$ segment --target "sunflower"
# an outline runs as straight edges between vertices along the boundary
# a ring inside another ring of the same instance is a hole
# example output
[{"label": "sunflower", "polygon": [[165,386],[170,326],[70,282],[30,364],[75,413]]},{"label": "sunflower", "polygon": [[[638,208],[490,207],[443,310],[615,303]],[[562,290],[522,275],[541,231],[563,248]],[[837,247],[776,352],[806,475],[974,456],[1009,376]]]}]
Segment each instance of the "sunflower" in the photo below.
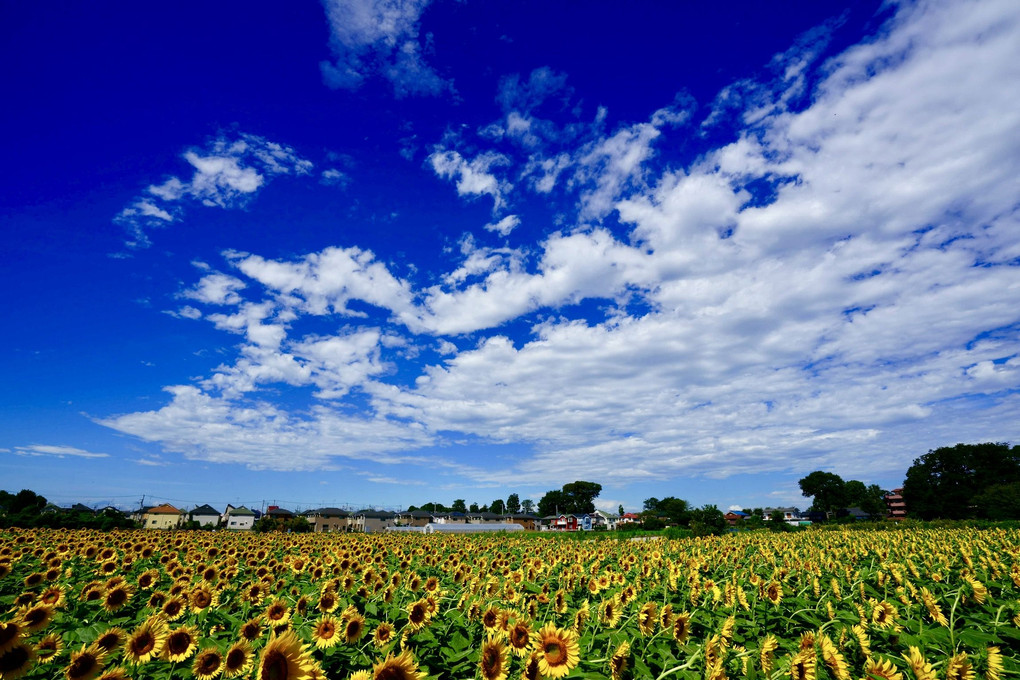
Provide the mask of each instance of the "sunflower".
[{"label": "sunflower", "polygon": [[571,630],[558,629],[553,623],[547,623],[543,628],[532,634],[532,645],[540,654],[538,661],[540,671],[543,676],[556,678],[564,676],[579,663],[579,654],[578,635]]},{"label": "sunflower", "polygon": [[100,637],[95,640],[96,644],[111,654],[115,654],[124,644],[127,639],[127,635],[125,631],[118,627],[111,627],[104,632]]},{"label": "sunflower", "polygon": [[164,660],[175,662],[179,662],[184,661],[189,658],[195,653],[198,643],[198,632],[196,628],[192,626],[182,626],[169,633],[161,655]]},{"label": "sunflower", "polygon": [[909,664],[916,680],[936,680],[936,673],[933,667],[925,658],[918,647],[910,645],[908,653],[903,655],[904,660]]},{"label": "sunflower", "polygon": [[624,641],[618,647],[610,659],[609,663],[611,676],[612,680],[622,680],[624,673],[628,670],[629,662],[630,646],[628,642]]},{"label": "sunflower", "polygon": [[401,654],[395,657],[390,654],[382,661],[373,665],[372,680],[423,680],[425,676],[419,669],[410,651],[405,649]]},{"label": "sunflower", "polygon": [[[791,662],[790,673],[791,680],[815,680],[816,676],[816,657],[813,648],[809,651],[803,650],[794,656]],[[888,680],[902,680],[902,678],[888,678]]]},{"label": "sunflower", "polygon": [[763,592],[765,596],[774,606],[778,607],[782,600],[783,594],[782,585],[777,581],[771,581]]},{"label": "sunflower", "polygon": [[44,628],[49,624],[53,617],[54,613],[54,608],[48,605],[42,604],[37,604],[30,607],[25,607],[19,610],[18,617],[24,626],[24,630],[29,633],[35,632]]},{"label": "sunflower", "polygon": [[987,647],[986,654],[986,663],[987,667],[985,675],[987,680],[1000,680],[1004,667],[1001,652],[998,647]]},{"label": "sunflower", "polygon": [[192,668],[192,672],[197,680],[212,680],[222,672],[223,668],[223,656],[215,646],[201,650],[196,656]]},{"label": "sunflower", "polygon": [[35,646],[35,653],[39,663],[47,663],[53,660],[63,649],[63,640],[60,634],[56,633],[50,633],[41,639]]},{"label": "sunflower", "polygon": [[690,621],[691,615],[686,611],[676,615],[674,621],[672,633],[674,638],[678,643],[683,644],[686,640],[690,632]]},{"label": "sunflower", "polygon": [[902,674],[896,670],[895,666],[888,660],[884,659],[869,658],[865,665],[865,674],[868,676],[877,680],[903,680]]},{"label": "sunflower", "polygon": [[190,593],[188,599],[193,612],[198,613],[217,604],[218,596],[208,585],[202,584],[195,587]]},{"label": "sunflower", "polygon": [[[850,680],[850,674],[847,664],[843,655],[832,641],[827,635],[821,634],[819,640],[823,661],[829,669],[832,675],[838,680]],[[935,680],[932,678],[918,678],[918,680]]]},{"label": "sunflower", "polygon": [[316,623],[312,632],[312,638],[317,649],[327,649],[336,645],[339,640],[338,630],[340,626],[340,622],[332,616],[327,615],[320,618]]},{"label": "sunflower", "polygon": [[22,622],[15,620],[4,623],[0,621],[0,654],[2,654],[19,643],[21,637],[24,631],[24,627]]},{"label": "sunflower", "polygon": [[160,655],[166,642],[169,631],[165,620],[161,617],[157,616],[150,618],[141,624],[130,636],[124,648],[125,659],[136,664],[144,664]]},{"label": "sunflower", "polygon": [[175,595],[167,599],[161,607],[161,612],[167,621],[175,621],[183,616],[186,612],[187,603],[180,595]]},{"label": "sunflower", "polygon": [[778,641],[773,634],[768,634],[762,643],[759,654],[762,672],[766,676],[770,674],[774,665],[774,653],[778,647]]},{"label": "sunflower", "polygon": [[609,628],[615,628],[622,616],[622,607],[618,596],[613,597],[605,600],[600,604],[599,611],[599,619],[600,623]]},{"label": "sunflower", "polygon": [[873,601],[871,621],[880,628],[887,628],[895,626],[896,609],[891,603],[884,601]]},{"label": "sunflower", "polygon": [[277,599],[266,609],[265,616],[271,626],[279,626],[286,623],[290,617],[290,611],[286,604],[281,599]]},{"label": "sunflower", "polygon": [[252,650],[250,644],[245,640],[239,640],[229,648],[224,656],[223,676],[227,678],[232,678],[246,673],[251,668],[253,660]]},{"label": "sunflower", "polygon": [[523,667],[521,674],[521,680],[541,680],[542,677],[540,671],[539,660],[542,655],[538,650],[532,652],[532,653]]},{"label": "sunflower", "polygon": [[281,635],[273,637],[262,651],[256,676],[258,680],[307,680],[311,675],[315,666],[315,662],[307,653],[307,646],[303,646],[293,630],[289,630]]},{"label": "sunflower", "polygon": [[483,644],[480,654],[479,667],[480,674],[484,680],[505,680],[508,670],[508,651],[501,639],[489,638]]},{"label": "sunflower", "polygon": [[132,680],[132,678],[124,668],[120,667],[116,667],[105,670],[96,680]]},{"label": "sunflower", "polygon": [[523,657],[528,653],[531,639],[531,629],[528,623],[522,620],[518,620],[514,624],[508,631],[507,638],[509,642],[511,652],[518,657]]},{"label": "sunflower", "polygon": [[251,642],[262,637],[264,630],[264,623],[261,614],[249,620],[242,625],[240,631],[241,637],[245,640]]},{"label": "sunflower", "polygon": [[350,608],[344,612],[342,619],[344,623],[343,632],[344,642],[348,644],[354,644],[364,636],[365,632],[365,618],[356,610],[350,611]]},{"label": "sunflower", "polygon": [[658,612],[657,606],[655,602],[647,602],[642,607],[638,615],[638,623],[641,634],[646,636],[654,634],[657,622]]},{"label": "sunflower", "polygon": [[373,636],[373,642],[376,647],[381,649],[391,642],[395,631],[393,626],[387,622],[381,622],[374,631]]},{"label": "sunflower", "polygon": [[61,609],[66,603],[66,592],[63,587],[54,585],[47,588],[40,594],[38,599],[41,604],[49,605],[55,609]]},{"label": "sunflower", "polygon": [[585,600],[579,609],[575,612],[572,629],[576,634],[581,635],[590,615],[589,601]]},{"label": "sunflower", "polygon": [[418,631],[428,624],[429,618],[427,607],[423,600],[417,600],[409,605],[407,609],[408,613],[408,624],[413,631]]},{"label": "sunflower", "polygon": [[19,678],[26,674],[32,667],[36,657],[35,650],[26,643],[17,639],[4,652],[0,653],[0,677],[5,680]]},{"label": "sunflower", "polygon": [[674,615],[672,607],[672,604],[665,604],[659,612],[659,620],[661,631],[670,631],[672,628],[674,620]]},{"label": "sunflower", "polygon": [[372,675],[371,671],[365,670],[360,670],[351,674],[348,678],[348,680],[372,680]]},{"label": "sunflower", "polygon": [[339,601],[335,593],[330,590],[324,590],[321,594],[316,608],[323,613],[331,613],[336,610],[339,604]]},{"label": "sunflower", "polygon": [[107,611],[112,612],[119,610],[127,603],[133,594],[134,590],[131,586],[125,583],[121,583],[111,588],[104,595],[103,606]]},{"label": "sunflower", "polygon": [[91,680],[101,673],[107,652],[93,643],[92,645],[84,646],[78,651],[72,652],[70,664],[65,668],[64,673],[67,680]]},{"label": "sunflower", "polygon": [[973,680],[975,675],[970,661],[969,661],[965,652],[962,652],[951,657],[947,663],[945,673],[945,680]]}]

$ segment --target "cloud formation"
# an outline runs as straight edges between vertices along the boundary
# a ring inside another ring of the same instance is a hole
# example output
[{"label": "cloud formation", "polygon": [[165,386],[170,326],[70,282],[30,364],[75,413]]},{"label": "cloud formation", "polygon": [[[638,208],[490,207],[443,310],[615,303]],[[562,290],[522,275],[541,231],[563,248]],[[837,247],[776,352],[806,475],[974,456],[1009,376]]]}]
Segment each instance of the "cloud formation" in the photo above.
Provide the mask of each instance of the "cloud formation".
[{"label": "cloud formation", "polygon": [[110,454],[92,452],[74,447],[57,445],[44,445],[34,444],[26,446],[17,446],[13,448],[13,454],[21,456],[50,456],[62,458],[64,457],[87,458],[107,458]]},{"label": "cloud formation", "polygon": [[188,149],[182,156],[194,170],[189,179],[171,176],[159,184],[149,186],[145,193],[118,214],[114,221],[127,229],[130,238],[125,244],[130,248],[144,248],[151,244],[148,232],[179,220],[185,205],[196,202],[207,207],[232,208],[244,207],[267,182],[275,176],[291,174],[306,175],[312,171],[312,163],[300,157],[291,147],[275,143],[258,136],[242,133],[233,137],[221,135],[201,149]]},{"label": "cloud formation", "polygon": [[[195,384],[173,386],[164,408],[105,419],[104,424],[193,457],[281,469],[312,469],[339,458],[422,463],[407,451],[463,439],[526,446],[531,452],[493,472],[450,457],[428,459],[475,481],[511,480],[548,486],[572,480],[578,468],[594,478],[639,481],[686,475],[725,477],[745,470],[803,472],[823,467],[851,475],[905,469],[920,444],[1020,436],[1011,414],[1020,411],[1020,311],[1016,304],[1020,281],[1016,179],[1020,174],[1020,96],[1013,87],[1020,61],[1020,10],[1014,2],[904,4],[878,34],[821,64],[813,54],[820,36],[777,58],[773,80],[742,83],[701,116],[682,98],[650,114],[647,120],[606,129],[604,111],[588,123],[543,103],[570,96],[565,79],[547,70],[504,81],[499,98],[503,117],[468,141],[448,140],[428,158],[431,171],[454,182],[459,197],[491,196],[496,214],[512,204],[515,211],[462,238],[456,266],[418,281],[399,277],[373,251],[334,247],[288,260],[226,252],[227,273],[209,272],[183,294],[216,327],[240,336],[236,359]],[[541,240],[515,249],[486,244],[513,231],[536,195],[573,206]],[[665,153],[668,146],[731,119],[736,122],[728,141],[682,162]],[[392,36],[415,36],[422,5],[399,5],[388,33],[348,39],[365,49]],[[272,384],[307,387],[314,405],[298,413],[271,402]],[[331,320],[333,331],[307,331],[308,320]]]}]

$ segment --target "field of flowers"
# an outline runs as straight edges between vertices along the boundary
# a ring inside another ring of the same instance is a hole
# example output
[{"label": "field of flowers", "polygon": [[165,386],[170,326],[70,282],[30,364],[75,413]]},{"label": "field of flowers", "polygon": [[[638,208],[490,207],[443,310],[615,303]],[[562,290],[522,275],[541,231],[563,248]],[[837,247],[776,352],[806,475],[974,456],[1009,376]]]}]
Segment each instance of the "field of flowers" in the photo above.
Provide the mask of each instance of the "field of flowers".
[{"label": "field of flowers", "polygon": [[566,541],[540,536],[315,535],[11,530],[0,535],[0,678],[138,679],[214,678],[395,680],[413,678],[620,678],[848,680],[998,680],[1018,675],[1020,629],[1020,532],[1003,530],[765,533],[673,541]]}]

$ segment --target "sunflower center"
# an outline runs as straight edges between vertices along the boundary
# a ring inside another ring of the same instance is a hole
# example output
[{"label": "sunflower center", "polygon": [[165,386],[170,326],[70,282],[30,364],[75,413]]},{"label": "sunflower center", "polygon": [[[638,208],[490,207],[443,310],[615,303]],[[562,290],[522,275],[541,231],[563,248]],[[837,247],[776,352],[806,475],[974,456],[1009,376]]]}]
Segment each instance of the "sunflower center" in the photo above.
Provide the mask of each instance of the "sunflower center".
[{"label": "sunflower center", "polygon": [[373,680],[408,680],[410,677],[401,666],[388,665],[375,673]]},{"label": "sunflower center", "polygon": [[361,632],[362,628],[361,624],[358,620],[353,620],[348,622],[345,633],[348,639],[353,639],[359,636]]},{"label": "sunflower center", "polygon": [[494,678],[499,676],[502,670],[498,650],[492,647],[490,647],[484,650],[483,657],[481,662],[483,674],[488,678]]},{"label": "sunflower center", "polygon": [[6,653],[0,656],[0,675],[7,673],[13,674],[27,664],[29,657],[29,653],[28,648],[24,645],[17,645]]},{"label": "sunflower center", "polygon": [[66,672],[66,677],[70,680],[87,677],[94,671],[97,665],[96,660],[91,654],[86,653],[79,656],[71,663]]},{"label": "sunflower center", "polygon": [[221,660],[218,654],[208,653],[200,657],[198,665],[199,672],[204,675],[210,675],[218,669],[221,663]]},{"label": "sunflower center", "polygon": [[287,680],[288,676],[288,664],[286,656],[277,651],[273,650],[268,653],[263,665],[264,670],[260,680]]},{"label": "sunflower center", "polygon": [[107,598],[107,604],[114,607],[122,605],[126,600],[126,592],[119,589],[110,592]]},{"label": "sunflower center", "polygon": [[132,653],[137,656],[142,656],[150,652],[155,647],[155,637],[146,630],[133,637],[130,644]]},{"label": "sunflower center", "polygon": [[563,652],[561,645],[556,641],[551,642],[546,642],[544,646],[544,652],[546,657],[546,661],[550,664],[558,664],[562,662]]},{"label": "sunflower center", "polygon": [[228,652],[225,663],[228,671],[233,671],[243,667],[246,660],[246,655],[244,651],[240,649],[233,649]]},{"label": "sunflower center", "polygon": [[191,642],[191,637],[187,632],[179,631],[170,635],[167,642],[168,648],[171,654],[182,654],[187,650]]}]

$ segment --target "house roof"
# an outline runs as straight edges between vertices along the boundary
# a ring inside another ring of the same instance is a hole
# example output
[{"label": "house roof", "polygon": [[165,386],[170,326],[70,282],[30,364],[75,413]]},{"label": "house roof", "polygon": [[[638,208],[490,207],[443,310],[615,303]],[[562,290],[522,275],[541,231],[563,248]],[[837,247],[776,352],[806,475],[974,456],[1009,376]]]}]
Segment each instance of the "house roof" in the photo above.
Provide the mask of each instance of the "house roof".
[{"label": "house roof", "polygon": [[305,516],[334,517],[346,517],[350,514],[346,511],[335,507],[325,507],[311,510],[304,512]]},{"label": "house roof", "polygon": [[368,509],[365,510],[361,510],[351,514],[353,515],[351,516],[378,519],[389,519],[395,517],[395,513],[388,511],[379,511]]},{"label": "house roof", "polygon": [[219,516],[220,512],[206,503],[193,509],[191,512],[192,515],[201,515],[199,516],[214,515]]},{"label": "house roof", "polygon": [[266,511],[266,515],[273,517],[293,517],[294,513],[286,509],[282,508],[274,508]]},{"label": "house roof", "polygon": [[147,510],[146,514],[175,514],[180,515],[181,511],[169,504],[163,504],[151,508]]},{"label": "house roof", "polygon": [[227,514],[231,516],[255,516],[255,513],[243,506],[236,508],[228,508]]}]

